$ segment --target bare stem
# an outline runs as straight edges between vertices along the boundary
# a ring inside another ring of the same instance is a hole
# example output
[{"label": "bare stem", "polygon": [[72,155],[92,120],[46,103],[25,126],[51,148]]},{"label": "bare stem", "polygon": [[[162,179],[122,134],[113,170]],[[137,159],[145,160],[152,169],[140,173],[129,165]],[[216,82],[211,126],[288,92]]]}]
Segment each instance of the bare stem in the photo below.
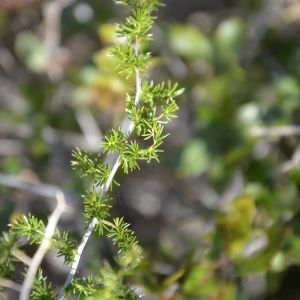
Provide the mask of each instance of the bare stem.
[{"label": "bare stem", "polygon": [[31,258],[28,256],[23,252],[18,249],[13,249],[11,252],[11,254],[22,262],[26,265],[29,266],[31,263]]},{"label": "bare stem", "polygon": [[1,278],[0,279],[0,286],[6,288],[13,290],[17,292],[20,292],[21,288],[21,284],[20,286],[19,284],[7,279]]},{"label": "bare stem", "polygon": [[[55,0],[47,2],[43,5],[44,25],[44,44],[50,56],[50,59],[55,62],[55,56],[59,54],[61,39],[61,18],[62,12],[64,8],[72,4],[76,0]],[[49,64],[47,72],[51,80],[55,80],[59,79],[62,74],[62,68],[57,63]]]},{"label": "bare stem", "polygon": [[50,247],[51,243],[51,239],[54,234],[58,221],[61,215],[65,209],[65,201],[64,196],[62,192],[57,192],[56,199],[57,197],[57,203],[56,207],[50,216],[49,219],[42,242],[33,257],[21,289],[19,300],[29,300],[30,293],[35,276],[44,256]]},{"label": "bare stem", "polygon": [[[83,251],[87,242],[90,237],[93,230],[98,223],[97,218],[93,218],[89,224],[88,228],[87,228],[81,241],[78,247],[72,264],[67,278],[62,289],[59,294],[57,300],[64,300],[65,290],[71,283],[76,273]],[[102,192],[103,197],[106,195],[112,183],[114,177],[121,164],[121,157],[122,156],[118,155],[113,166],[106,182],[100,189]],[[135,93],[134,103],[136,106],[139,104],[141,95],[141,79],[140,72],[137,68],[135,71],[136,90]],[[128,122],[128,115],[121,124],[129,123],[128,128],[123,129],[127,136],[131,135],[136,125],[132,121]],[[137,57],[139,53],[139,42],[137,39],[135,42],[135,53]]]},{"label": "bare stem", "polygon": [[284,126],[278,126],[268,127],[260,126],[256,126],[250,129],[252,131],[250,131],[253,137],[258,137],[279,138],[285,136],[289,136],[294,135],[299,136],[300,134],[300,126],[291,125],[288,125]]},{"label": "bare stem", "polygon": [[50,198],[56,197],[57,191],[60,190],[64,195],[64,197],[69,198],[68,194],[70,194],[70,192],[61,190],[58,186],[39,182],[33,182],[26,179],[21,178],[14,175],[9,175],[2,173],[0,173],[0,185],[7,186],[7,187],[19,189],[40,196]]},{"label": "bare stem", "polygon": [[65,290],[67,286],[71,283],[76,273],[81,256],[87,242],[94,228],[98,222],[97,218],[93,218],[85,232],[85,233],[80,243],[69,273],[64,285],[62,289],[59,294],[57,299],[64,299]]}]

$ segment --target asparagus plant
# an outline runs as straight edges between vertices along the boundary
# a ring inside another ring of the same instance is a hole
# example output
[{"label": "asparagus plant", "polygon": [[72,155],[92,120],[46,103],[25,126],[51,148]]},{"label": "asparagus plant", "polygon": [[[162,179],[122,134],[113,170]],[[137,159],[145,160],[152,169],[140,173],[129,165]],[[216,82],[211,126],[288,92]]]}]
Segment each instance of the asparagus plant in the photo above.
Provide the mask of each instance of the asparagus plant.
[{"label": "asparagus plant", "polygon": [[[24,282],[21,289],[20,299],[64,299],[72,295],[78,298],[87,297],[91,299],[136,299],[137,295],[124,281],[124,277],[129,276],[141,262],[143,258],[142,250],[134,233],[122,217],[113,217],[111,212],[112,200],[111,190],[118,184],[114,175],[119,171],[126,173],[140,168],[141,161],[149,163],[153,160],[159,161],[158,154],[162,152],[161,145],[167,136],[164,132],[164,127],[174,117],[178,107],[174,99],[184,91],[175,84],[168,82],[157,83],[147,80],[148,68],[151,62],[151,53],[142,51],[144,43],[152,39],[150,31],[155,19],[153,12],[161,5],[158,0],[117,0],[116,4],[128,6],[131,12],[124,22],[117,27],[117,34],[122,38],[122,42],[111,48],[110,53],[118,62],[118,71],[126,78],[133,77],[135,84],[132,94],[127,94],[125,118],[118,128],[112,128],[100,143],[101,152],[96,154],[87,152],[78,148],[73,151],[74,160],[71,165],[79,171],[82,177],[88,176],[91,182],[91,187],[83,196],[84,217],[87,227],[79,245],[72,241],[67,231],[61,232],[57,229],[50,231],[50,217],[47,225],[41,220],[32,215],[22,216],[12,223],[8,232],[3,233],[0,246],[1,255],[0,260],[0,277],[13,279],[18,259],[13,253],[25,243],[41,245],[47,250],[51,247],[56,250],[58,256],[62,256],[66,265],[70,266],[70,271],[63,287],[59,290],[49,283],[41,268],[35,270],[28,268],[24,275]],[[117,267],[104,263],[98,273],[82,277],[77,270],[84,249],[93,231],[100,237],[105,236],[111,239],[118,249],[115,259],[117,263]],[[29,278],[29,270],[31,275],[35,277],[31,284]],[[58,217],[52,225],[57,226]],[[112,164],[107,162],[113,160]]]}]

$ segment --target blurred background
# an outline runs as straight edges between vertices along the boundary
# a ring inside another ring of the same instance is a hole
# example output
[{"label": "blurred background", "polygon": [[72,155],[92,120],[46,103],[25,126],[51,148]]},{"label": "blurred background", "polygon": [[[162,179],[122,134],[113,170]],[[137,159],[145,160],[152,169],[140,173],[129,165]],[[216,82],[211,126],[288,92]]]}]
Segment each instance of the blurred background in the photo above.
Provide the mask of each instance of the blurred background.
[{"label": "blurred background", "polygon": [[[177,81],[186,91],[178,102],[180,109],[178,116],[168,127],[169,136],[160,157],[161,164],[142,165],[141,171],[124,176],[117,174],[121,185],[114,192],[114,215],[123,215],[132,225],[145,251],[145,263],[130,280],[134,286],[146,295],[143,299],[240,300],[271,299],[300,300],[300,207],[299,202],[300,164],[300,2],[295,0],[165,0],[166,6],[157,13],[157,21],[153,29],[154,41],[148,48],[154,53],[149,79]],[[95,152],[99,151],[100,140],[111,127],[117,126],[123,117],[124,96],[132,87],[132,83],[124,81],[116,71],[114,61],[107,56],[107,48],[116,43],[115,22],[121,22],[126,15],[124,8],[114,5],[113,0],[51,0],[0,0],[0,228],[7,231],[7,224],[21,214],[31,213],[45,220],[55,206],[55,190],[59,187],[65,191],[69,208],[59,224],[60,228],[69,230],[78,241],[83,233],[81,195],[89,184],[70,168],[71,152],[76,146]],[[95,238],[89,242],[81,267],[82,274],[98,271],[104,258],[110,260],[114,251],[109,241]],[[43,263],[46,275],[58,284],[63,284],[67,273],[51,251]],[[28,255],[33,255],[35,248],[29,247],[24,249]],[[13,295],[3,292],[4,299],[12,299]]]}]

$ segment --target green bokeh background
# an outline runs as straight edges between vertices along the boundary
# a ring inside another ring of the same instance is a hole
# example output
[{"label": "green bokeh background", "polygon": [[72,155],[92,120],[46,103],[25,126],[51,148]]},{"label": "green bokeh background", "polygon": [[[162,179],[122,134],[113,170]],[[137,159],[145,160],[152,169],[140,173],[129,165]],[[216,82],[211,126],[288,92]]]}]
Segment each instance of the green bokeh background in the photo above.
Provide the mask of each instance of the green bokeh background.
[{"label": "green bokeh background", "polygon": [[[299,199],[300,176],[299,163],[300,107],[300,3],[296,0],[232,1],[170,0],[157,14],[157,21],[153,29],[154,42],[143,47],[153,52],[152,66],[149,72],[149,79],[177,81],[186,91],[179,101],[180,110],[177,118],[167,129],[170,134],[165,145],[160,164],[142,165],[141,171],[125,176],[118,174],[121,185],[115,192],[114,214],[123,215],[132,224],[145,251],[145,263],[129,281],[140,287],[150,299],[204,299],[212,300],[299,299],[300,228]],[[124,95],[134,87],[131,79],[125,80],[115,71],[115,62],[107,56],[107,48],[117,41],[114,24],[123,19],[127,12],[110,1],[72,1],[60,13],[59,40],[51,49],[51,36],[47,36],[47,30],[55,30],[55,19],[47,25],[44,12],[47,2],[20,0],[11,3],[4,1],[0,4],[0,169],[2,176],[12,175],[16,183],[19,178],[32,182],[56,185],[72,192],[73,216],[61,220],[61,228],[69,228],[73,235],[80,237],[82,233],[80,195],[89,183],[83,182],[70,168],[71,150],[76,146],[99,152],[99,139],[110,128],[117,125],[123,117]],[[0,177],[0,221],[1,231],[18,214],[31,212],[43,218],[51,212],[52,200],[10,187]],[[98,270],[104,257],[111,260],[113,250],[108,242],[92,240],[82,269]],[[48,261],[45,269],[49,277],[61,283],[66,274]]]}]

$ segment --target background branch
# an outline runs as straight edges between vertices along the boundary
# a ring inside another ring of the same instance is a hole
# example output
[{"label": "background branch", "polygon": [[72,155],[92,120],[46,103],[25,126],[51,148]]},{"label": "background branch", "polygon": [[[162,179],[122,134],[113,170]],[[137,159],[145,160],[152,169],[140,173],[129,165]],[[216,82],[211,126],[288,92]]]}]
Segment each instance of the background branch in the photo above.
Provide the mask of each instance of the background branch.
[{"label": "background branch", "polygon": [[57,200],[57,205],[53,212],[49,218],[47,226],[41,243],[38,249],[32,258],[31,263],[26,274],[26,276],[22,286],[19,299],[22,300],[28,300],[35,276],[44,256],[50,247],[51,243],[51,239],[55,232],[57,224],[59,220],[61,215],[66,209],[64,196],[62,192],[57,192],[56,198]]},{"label": "background branch", "polygon": [[11,280],[6,279],[4,278],[0,278],[0,286],[13,290],[19,292],[21,291],[21,285],[20,285],[16,283]]},{"label": "background branch", "polygon": [[300,134],[300,126],[292,125],[288,125],[286,126],[271,126],[273,127],[256,126],[251,128],[251,133],[253,137],[279,137],[295,135],[299,136]]}]

